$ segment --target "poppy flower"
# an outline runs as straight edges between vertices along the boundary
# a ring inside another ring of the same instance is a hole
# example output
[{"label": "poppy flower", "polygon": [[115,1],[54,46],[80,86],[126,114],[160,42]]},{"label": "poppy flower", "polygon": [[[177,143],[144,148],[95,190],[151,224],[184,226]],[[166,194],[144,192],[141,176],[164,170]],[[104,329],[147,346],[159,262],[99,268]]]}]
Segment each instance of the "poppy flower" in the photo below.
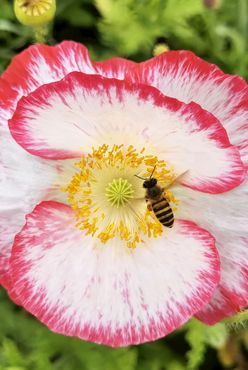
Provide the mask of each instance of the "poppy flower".
[{"label": "poppy flower", "polygon": [[[118,57],[102,62],[92,62],[85,46],[72,42],[64,42],[56,46],[33,45],[15,57],[0,79],[1,142],[0,147],[1,181],[0,265],[1,283],[8,291],[11,298],[56,332],[111,346],[123,346],[154,340],[170,333],[194,315],[207,324],[213,324],[245,307],[248,301],[247,192],[246,172],[248,156],[248,91],[246,83],[239,76],[230,76],[187,51],[171,51],[139,64]],[[156,205],[152,196],[143,185],[146,179],[156,179],[161,192]]]}]

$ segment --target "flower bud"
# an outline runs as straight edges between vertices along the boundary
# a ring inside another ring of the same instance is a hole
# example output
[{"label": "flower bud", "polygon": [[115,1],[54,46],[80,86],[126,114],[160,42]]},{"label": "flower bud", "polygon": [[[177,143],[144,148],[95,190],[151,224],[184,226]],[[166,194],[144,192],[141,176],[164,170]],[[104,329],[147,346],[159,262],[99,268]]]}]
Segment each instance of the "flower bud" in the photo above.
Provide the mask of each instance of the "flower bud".
[{"label": "flower bud", "polygon": [[167,44],[163,43],[159,43],[156,45],[155,46],[153,50],[153,55],[156,56],[157,56],[164,52],[169,51],[169,48]]},{"label": "flower bud", "polygon": [[220,0],[203,0],[203,4],[206,5],[204,6],[210,9],[215,9],[219,8],[220,4]]},{"label": "flower bud", "polygon": [[56,7],[56,0],[14,0],[14,8],[15,14],[18,20],[23,24],[27,26],[35,27],[44,25],[52,21],[55,15]]}]

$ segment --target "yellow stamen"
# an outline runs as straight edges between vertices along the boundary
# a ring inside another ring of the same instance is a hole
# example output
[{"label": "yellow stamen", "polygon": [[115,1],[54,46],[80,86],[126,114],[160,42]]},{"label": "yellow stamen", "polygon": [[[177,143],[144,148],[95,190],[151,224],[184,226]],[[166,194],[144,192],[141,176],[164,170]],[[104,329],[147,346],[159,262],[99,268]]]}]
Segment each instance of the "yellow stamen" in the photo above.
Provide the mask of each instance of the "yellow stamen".
[{"label": "yellow stamen", "polygon": [[[152,211],[148,211],[145,199],[145,190],[141,179],[138,178],[134,175],[139,175],[143,177],[149,177],[156,165],[154,176],[160,181],[162,186],[169,184],[175,177],[164,161],[158,160],[157,156],[145,155],[145,149],[138,151],[132,146],[125,148],[124,145],[114,145],[110,147],[105,144],[97,148],[93,148],[91,153],[81,159],[76,165],[79,170],[73,176],[69,184],[64,190],[68,195],[68,201],[72,208],[76,211],[77,221],[76,227],[97,238],[105,245],[111,239],[118,237],[122,240],[126,241],[126,245],[130,248],[135,248],[138,243],[142,243],[145,237],[156,237],[162,234],[163,228]],[[173,196],[171,198],[174,203]]]}]

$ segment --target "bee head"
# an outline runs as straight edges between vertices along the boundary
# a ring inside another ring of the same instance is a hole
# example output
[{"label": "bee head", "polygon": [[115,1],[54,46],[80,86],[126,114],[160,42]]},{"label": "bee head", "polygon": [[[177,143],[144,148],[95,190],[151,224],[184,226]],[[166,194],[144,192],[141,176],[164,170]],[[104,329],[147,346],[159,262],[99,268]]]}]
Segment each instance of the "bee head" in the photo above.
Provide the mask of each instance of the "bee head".
[{"label": "bee head", "polygon": [[151,178],[149,179],[144,181],[143,186],[145,188],[150,188],[154,187],[157,183],[157,179],[155,178]]}]

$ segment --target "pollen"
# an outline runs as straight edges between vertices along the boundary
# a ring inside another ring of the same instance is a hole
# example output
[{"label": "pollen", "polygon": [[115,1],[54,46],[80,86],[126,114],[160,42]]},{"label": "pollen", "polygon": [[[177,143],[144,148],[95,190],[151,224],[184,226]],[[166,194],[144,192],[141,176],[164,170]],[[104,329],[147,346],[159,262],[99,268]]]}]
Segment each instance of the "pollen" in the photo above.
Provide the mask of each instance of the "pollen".
[{"label": "pollen", "polygon": [[91,152],[83,157],[79,162],[75,163],[77,170],[73,175],[68,185],[62,189],[67,193],[68,204],[75,210],[76,216],[76,226],[87,234],[100,240],[103,245],[107,244],[111,239],[118,238],[124,241],[127,247],[134,248],[139,244],[143,243],[145,238],[155,238],[162,234],[164,228],[157,219],[152,211],[148,211],[145,199],[145,191],[142,180],[136,176],[149,177],[156,165],[154,176],[164,185],[171,183],[175,177],[172,170],[165,162],[160,160],[155,156],[146,154],[145,147],[138,151],[133,146],[115,145],[111,147],[105,144],[97,148],[92,148]]}]

